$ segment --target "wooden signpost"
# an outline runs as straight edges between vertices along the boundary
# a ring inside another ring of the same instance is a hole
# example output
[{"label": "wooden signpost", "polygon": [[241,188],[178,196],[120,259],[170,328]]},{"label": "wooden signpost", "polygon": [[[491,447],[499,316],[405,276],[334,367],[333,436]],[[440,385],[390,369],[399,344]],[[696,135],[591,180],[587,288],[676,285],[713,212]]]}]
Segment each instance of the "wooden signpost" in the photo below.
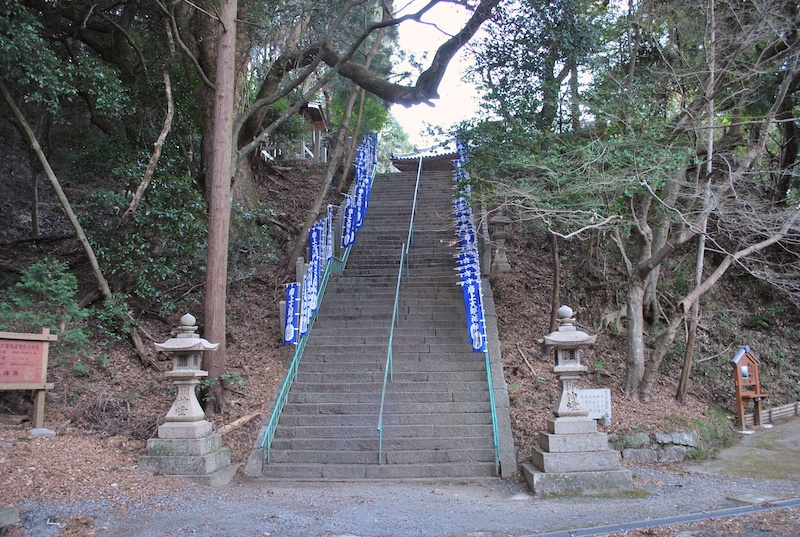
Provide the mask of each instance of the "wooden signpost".
[{"label": "wooden signpost", "polygon": [[53,388],[53,383],[47,383],[47,367],[49,347],[49,342],[57,340],[57,336],[50,334],[49,329],[42,329],[42,334],[36,334],[5,332],[0,331],[0,390],[33,390],[34,396],[33,425],[37,428],[43,427],[44,421],[45,391]]},{"label": "wooden signpost", "polygon": [[761,419],[762,409],[762,402],[768,395],[761,391],[759,372],[760,361],[747,345],[741,345],[737,353],[730,361],[734,368],[735,395],[737,406],[737,418],[742,431],[746,430],[744,407],[746,401],[754,401],[754,422],[756,426],[762,425]]}]

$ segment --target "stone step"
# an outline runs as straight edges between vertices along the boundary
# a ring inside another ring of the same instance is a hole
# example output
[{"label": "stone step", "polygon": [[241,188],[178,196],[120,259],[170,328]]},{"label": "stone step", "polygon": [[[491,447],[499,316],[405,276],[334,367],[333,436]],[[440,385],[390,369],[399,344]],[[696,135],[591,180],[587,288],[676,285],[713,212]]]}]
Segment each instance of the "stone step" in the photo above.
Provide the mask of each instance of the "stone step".
[{"label": "stone step", "polygon": [[[376,345],[373,352],[358,353],[359,348],[353,348],[349,351],[338,346],[332,347],[336,351],[330,350],[326,351],[318,346],[307,347],[302,360],[302,364],[313,362],[368,362],[385,363],[388,345]],[[463,352],[452,352],[452,348],[447,352],[440,353],[427,351],[423,352],[415,351],[405,352],[401,349],[394,349],[392,357],[394,363],[409,362],[409,363],[418,362],[426,363],[430,362],[451,364],[453,368],[459,367],[460,363],[484,362],[484,355],[480,353],[474,353],[467,350]]]},{"label": "stone step", "polygon": [[[485,371],[455,371],[451,370],[443,371],[400,371],[394,367],[394,380],[392,384],[392,391],[425,391],[427,390],[406,389],[407,384],[424,387],[425,383],[433,382],[440,383],[442,387],[457,386],[464,382],[485,382],[486,378]],[[333,390],[340,386],[344,391],[348,391],[345,387],[355,384],[383,383],[384,371],[338,372],[317,372],[308,371],[301,367],[295,382],[300,383],[333,385]],[[459,389],[454,391],[464,391]],[[329,390],[319,390],[323,392]]]},{"label": "stone step", "polygon": [[350,480],[420,480],[463,479],[468,480],[479,477],[495,477],[495,467],[494,462],[478,463],[464,462],[462,463],[414,464],[358,465],[339,465],[314,463],[310,464],[265,464],[262,476],[275,479],[304,480],[333,480],[337,481]]},{"label": "stone step", "polygon": [[[386,396],[388,408],[384,408],[384,413],[401,414],[431,414],[478,413],[491,411],[489,403],[488,390],[479,393],[465,392],[444,393],[440,392],[421,392],[391,393]],[[367,402],[326,402],[292,403],[285,406],[283,414],[365,414],[378,412],[375,403],[379,405],[381,392],[370,394],[352,392],[348,395],[356,397],[360,400],[369,397],[375,401]],[[335,392],[331,394],[319,394],[319,400],[326,396],[335,399],[348,394],[346,393]],[[308,399],[313,398],[314,393],[296,394],[301,395]]]},{"label": "stone step", "polygon": [[[418,414],[384,414],[384,427],[415,425],[491,425],[491,413],[482,413]],[[378,419],[378,406],[376,412],[371,414],[306,415],[298,414],[292,414],[281,417],[280,425],[293,427],[300,426],[358,426],[377,427]]]},{"label": "stone step", "polygon": [[[419,465],[432,464],[476,462],[490,462],[494,460],[494,453],[492,449],[449,449],[445,450],[419,450],[397,451],[384,451],[382,455],[382,463],[387,464]],[[378,450],[361,451],[343,450],[339,451],[331,450],[294,450],[273,450],[270,459],[270,464],[288,463],[293,464],[311,464],[318,463],[328,465],[333,464],[364,465],[378,462]]]},{"label": "stone step", "polygon": [[[343,451],[369,451],[376,454],[376,461],[379,442],[377,430],[368,438],[343,438],[321,439],[289,438],[274,439],[272,450],[320,450]],[[384,450],[396,451],[415,450],[477,449],[484,449],[492,444],[491,438],[479,437],[465,437],[452,439],[440,438],[394,438],[385,430],[384,441]]]},{"label": "stone step", "polygon": [[[395,376],[408,372],[442,372],[451,371],[457,367],[460,372],[471,371],[485,372],[485,365],[483,360],[471,362],[462,361],[458,363],[436,362],[422,362],[416,361],[410,362],[402,361],[393,356],[393,368]],[[300,366],[300,373],[309,372],[328,372],[333,373],[338,372],[342,373],[351,372],[378,371],[382,374],[385,362],[338,362],[308,361],[304,359]]]},{"label": "stone step", "polygon": [[[309,382],[295,381],[292,388],[296,386],[298,391],[304,391],[308,393],[363,393],[380,392],[383,388],[383,374],[375,374],[381,379],[370,382],[354,382],[330,384],[323,382]],[[488,389],[486,381],[468,380],[462,381],[449,381],[435,382],[437,390],[448,392],[478,391],[482,389]],[[413,381],[407,382],[396,380],[391,383],[391,393],[400,393],[423,392],[431,391],[430,382],[419,382]],[[405,375],[413,375],[412,372]]]},{"label": "stone step", "polygon": [[[420,438],[425,437],[429,438],[492,437],[492,425],[479,424],[481,425],[395,425],[391,427],[391,438]],[[334,426],[309,426],[279,427],[276,431],[275,438],[307,438],[311,439],[360,437],[365,438],[375,434],[377,421],[376,425],[342,427]]]}]

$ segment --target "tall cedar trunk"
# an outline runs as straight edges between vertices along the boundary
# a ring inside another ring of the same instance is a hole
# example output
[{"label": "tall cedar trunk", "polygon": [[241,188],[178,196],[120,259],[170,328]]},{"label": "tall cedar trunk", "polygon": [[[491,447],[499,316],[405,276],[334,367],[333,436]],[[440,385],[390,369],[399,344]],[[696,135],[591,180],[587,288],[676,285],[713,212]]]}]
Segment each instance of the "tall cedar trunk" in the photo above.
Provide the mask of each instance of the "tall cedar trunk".
[{"label": "tall cedar trunk", "polygon": [[549,332],[554,332],[558,329],[557,312],[561,305],[560,302],[560,259],[557,234],[551,233],[551,248],[553,267],[553,276],[551,302],[551,315],[549,328]]},{"label": "tall cedar trunk", "polygon": [[580,99],[578,75],[578,70],[577,65],[574,59],[572,59],[570,69],[570,84],[571,106],[571,125],[573,133],[578,133],[580,129],[581,114],[580,113]]},{"label": "tall cedar trunk", "polygon": [[643,278],[635,272],[629,276],[627,304],[627,342],[626,375],[624,389],[624,394],[628,397],[636,397],[637,391],[644,375],[645,358],[644,339],[644,329],[643,300],[646,282]]},{"label": "tall cedar trunk", "polygon": [[226,304],[227,260],[230,219],[230,189],[232,173],[232,134],[234,107],[236,23],[237,0],[221,0],[219,11],[214,107],[211,152],[207,175],[209,198],[208,241],[205,308],[205,337],[211,342],[220,344],[217,351],[204,354],[204,368],[213,382],[209,391],[206,410],[215,413],[222,411],[224,400],[221,378],[226,366]]}]

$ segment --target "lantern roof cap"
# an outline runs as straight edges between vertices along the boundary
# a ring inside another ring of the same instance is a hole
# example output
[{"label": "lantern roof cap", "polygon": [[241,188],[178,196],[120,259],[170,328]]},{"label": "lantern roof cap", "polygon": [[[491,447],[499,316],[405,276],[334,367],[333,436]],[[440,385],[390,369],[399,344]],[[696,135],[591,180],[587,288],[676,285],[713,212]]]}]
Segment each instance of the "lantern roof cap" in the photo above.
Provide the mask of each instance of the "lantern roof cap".
[{"label": "lantern roof cap", "polygon": [[155,343],[154,346],[160,351],[164,352],[187,351],[215,351],[218,347],[220,343],[211,343],[197,334],[196,318],[188,312],[180,318],[179,333],[174,337],[169,339],[162,343]]},{"label": "lantern roof cap", "polygon": [[559,347],[569,347],[594,344],[597,338],[597,335],[590,335],[582,331],[578,330],[574,324],[575,321],[573,309],[563,304],[557,311],[559,325],[558,330],[549,334],[544,337],[545,343],[547,345]]}]

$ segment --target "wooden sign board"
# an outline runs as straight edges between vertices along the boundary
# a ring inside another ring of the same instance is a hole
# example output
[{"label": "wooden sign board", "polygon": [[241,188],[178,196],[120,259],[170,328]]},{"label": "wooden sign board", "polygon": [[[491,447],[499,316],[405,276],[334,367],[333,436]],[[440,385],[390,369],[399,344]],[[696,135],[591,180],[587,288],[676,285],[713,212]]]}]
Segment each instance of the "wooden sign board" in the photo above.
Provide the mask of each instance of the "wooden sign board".
[{"label": "wooden sign board", "polygon": [[34,427],[42,427],[43,423],[45,390],[53,387],[52,383],[47,383],[47,367],[49,347],[49,342],[57,340],[57,336],[49,333],[49,329],[43,329],[41,334],[36,334],[5,332],[0,332],[0,390],[34,390]]}]

